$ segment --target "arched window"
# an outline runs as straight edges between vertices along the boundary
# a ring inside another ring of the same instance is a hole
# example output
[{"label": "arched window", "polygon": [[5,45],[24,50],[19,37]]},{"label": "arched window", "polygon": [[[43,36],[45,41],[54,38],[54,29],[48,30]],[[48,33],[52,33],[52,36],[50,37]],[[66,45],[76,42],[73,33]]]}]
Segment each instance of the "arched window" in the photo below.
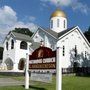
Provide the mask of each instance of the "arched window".
[{"label": "arched window", "polygon": [[57,27],[59,27],[59,24],[60,20],[58,18],[57,20]]},{"label": "arched window", "polygon": [[20,49],[25,49],[26,51],[27,47],[27,43],[24,41],[23,40],[20,44]]},{"label": "arched window", "polygon": [[65,19],[64,21],[64,29],[65,27]]},{"label": "arched window", "polygon": [[6,42],[6,48],[8,51],[8,42]]},{"label": "arched window", "polygon": [[15,41],[11,40],[11,49],[14,49],[14,42]]},{"label": "arched window", "polygon": [[19,70],[24,70],[25,64],[25,59],[23,58],[21,58],[18,65]]},{"label": "arched window", "polygon": [[63,56],[65,56],[65,46],[63,46]]},{"label": "arched window", "polygon": [[51,20],[51,28],[53,28],[53,20]]},{"label": "arched window", "polygon": [[7,67],[8,70],[12,70],[13,68],[13,61],[9,58],[8,57],[5,61],[5,63]]}]

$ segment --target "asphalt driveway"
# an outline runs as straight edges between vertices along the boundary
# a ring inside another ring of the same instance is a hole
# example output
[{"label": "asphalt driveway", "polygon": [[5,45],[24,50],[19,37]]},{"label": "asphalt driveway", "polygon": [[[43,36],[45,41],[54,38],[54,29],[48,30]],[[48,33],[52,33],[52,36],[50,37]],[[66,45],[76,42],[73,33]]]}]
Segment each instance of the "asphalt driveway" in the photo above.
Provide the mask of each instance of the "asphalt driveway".
[{"label": "asphalt driveway", "polygon": [[0,78],[0,86],[15,86],[20,85],[24,85],[24,82],[15,80],[11,78]]}]

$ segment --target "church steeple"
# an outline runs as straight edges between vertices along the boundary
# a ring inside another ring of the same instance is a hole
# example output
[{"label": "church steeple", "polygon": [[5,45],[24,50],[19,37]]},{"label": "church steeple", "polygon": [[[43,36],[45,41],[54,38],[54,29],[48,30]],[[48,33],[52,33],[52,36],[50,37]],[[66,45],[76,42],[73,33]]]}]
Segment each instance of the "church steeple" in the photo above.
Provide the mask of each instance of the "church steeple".
[{"label": "church steeple", "polygon": [[58,33],[66,29],[67,29],[67,20],[66,15],[62,10],[58,9],[54,12],[53,12],[50,18],[50,29]]}]

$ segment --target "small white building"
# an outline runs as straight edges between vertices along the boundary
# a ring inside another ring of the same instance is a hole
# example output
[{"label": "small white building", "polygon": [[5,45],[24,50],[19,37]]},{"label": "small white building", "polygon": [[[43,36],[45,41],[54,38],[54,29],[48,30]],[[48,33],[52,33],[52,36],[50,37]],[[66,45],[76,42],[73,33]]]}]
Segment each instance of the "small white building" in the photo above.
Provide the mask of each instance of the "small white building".
[{"label": "small white building", "polygon": [[[4,45],[3,58],[3,62],[2,63],[6,64],[8,70],[18,71],[19,70],[23,70],[25,65],[26,55],[27,54],[31,54],[33,50],[33,43],[34,43],[33,41],[31,45],[31,41],[30,36],[14,32],[9,32],[9,33],[6,37],[4,41]],[[38,44],[37,45],[38,47]],[[35,49],[35,46],[34,47]]]},{"label": "small white building", "polygon": [[35,49],[39,47],[41,41],[45,42],[44,43],[44,46],[47,47],[51,48],[54,52],[57,48],[58,47],[60,47],[60,52],[61,52],[60,56],[62,61],[62,68],[71,68],[75,65],[79,67],[90,67],[90,44],[87,40],[84,35],[81,31],[79,27],[77,26],[71,28],[67,28],[67,18],[65,13],[61,10],[57,9],[54,13],[53,12],[50,18],[50,28],[48,29],[44,29],[40,27],[38,29],[33,35],[30,39],[30,37],[26,35],[20,34],[14,32],[10,32],[6,37],[4,43],[3,61],[7,66],[7,69],[13,69],[15,71],[23,69],[24,67],[26,57],[26,53],[31,54]]}]

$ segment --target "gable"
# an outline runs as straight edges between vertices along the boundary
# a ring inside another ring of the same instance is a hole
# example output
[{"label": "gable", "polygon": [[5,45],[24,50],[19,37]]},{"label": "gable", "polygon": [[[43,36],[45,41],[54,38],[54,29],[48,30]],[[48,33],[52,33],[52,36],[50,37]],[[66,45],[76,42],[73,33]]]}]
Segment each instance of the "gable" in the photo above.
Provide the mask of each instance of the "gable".
[{"label": "gable", "polygon": [[26,41],[31,42],[31,37],[27,35],[23,34],[10,31],[5,38],[3,42],[4,44],[5,41],[10,39],[11,37],[18,40],[22,40]]},{"label": "gable", "polygon": [[32,39],[37,33],[37,32],[41,31],[48,34],[48,35],[57,40],[58,38],[62,36],[66,33],[70,31],[76,27],[72,27],[65,30],[59,33],[56,33],[55,31],[48,29],[46,30],[40,27],[39,27],[37,31],[35,32],[31,38]]},{"label": "gable", "polygon": [[[58,41],[61,40],[62,40],[67,37],[69,37],[69,35],[74,33],[75,31],[78,35],[78,39],[80,36],[89,47],[90,47],[90,44],[84,35],[81,31],[79,27],[78,26],[74,28],[60,37],[59,36]],[[72,39],[72,38],[71,37],[71,39]]]},{"label": "gable", "polygon": [[21,40],[22,40],[26,41],[31,42],[31,37],[28,35],[23,34],[14,32],[12,32],[12,33],[16,39]]},{"label": "gable", "polygon": [[58,34],[58,38],[69,32],[70,32],[76,27],[73,27],[69,28],[59,33]]},{"label": "gable", "polygon": [[10,31],[6,36],[3,42],[4,44],[5,41],[10,39],[11,38],[15,38],[15,37]]},{"label": "gable", "polygon": [[49,35],[53,38],[57,39],[58,35],[57,33],[51,30],[46,30],[40,27],[39,27],[37,31],[35,32],[31,38],[32,40],[34,36],[40,31],[41,31],[48,34]]}]

